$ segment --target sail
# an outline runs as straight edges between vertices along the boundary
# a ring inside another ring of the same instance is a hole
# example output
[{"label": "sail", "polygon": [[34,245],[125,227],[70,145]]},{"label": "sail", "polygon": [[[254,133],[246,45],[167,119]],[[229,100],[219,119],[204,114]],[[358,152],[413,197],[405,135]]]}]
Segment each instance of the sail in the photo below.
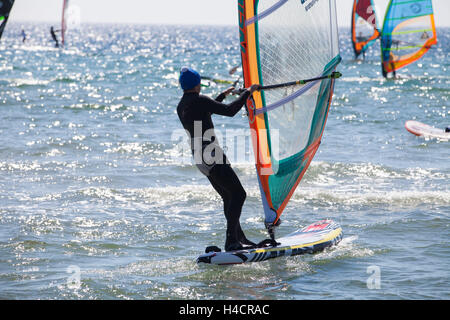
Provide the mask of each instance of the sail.
[{"label": "sail", "polygon": [[391,0],[388,6],[381,37],[382,61],[382,67],[383,75],[395,71],[416,61],[422,57],[433,45],[437,44],[437,38],[433,12],[432,0]]},{"label": "sail", "polygon": [[65,36],[67,29],[68,11],[69,4],[69,0],[63,0],[62,20],[61,25],[61,40],[63,47],[65,43]]},{"label": "sail", "polygon": [[[331,75],[341,60],[339,50],[335,0],[238,0],[239,12],[240,46],[245,86],[253,84],[276,85],[298,80]],[[328,78],[291,86],[275,86],[275,89],[255,91],[252,98],[247,101],[247,110],[251,129],[256,166],[265,214],[265,222],[275,224],[279,218],[309,165],[320,144],[333,93],[334,79]]]},{"label": "sail", "polygon": [[14,0],[0,0],[0,40],[3,33],[3,32],[8,20],[10,12],[14,3]]},{"label": "sail", "polygon": [[351,31],[352,33],[352,41],[355,54],[356,58],[362,53],[363,53],[379,38],[380,34],[378,30],[378,23],[375,11],[375,8],[372,0],[354,0],[352,15]]}]

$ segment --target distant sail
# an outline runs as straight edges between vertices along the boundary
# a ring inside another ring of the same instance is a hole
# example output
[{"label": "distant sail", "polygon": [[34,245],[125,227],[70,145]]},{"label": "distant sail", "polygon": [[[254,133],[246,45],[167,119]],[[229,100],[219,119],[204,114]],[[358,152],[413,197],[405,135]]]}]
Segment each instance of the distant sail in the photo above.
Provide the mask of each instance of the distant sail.
[{"label": "distant sail", "polygon": [[9,16],[9,14],[13,6],[14,2],[14,0],[0,0],[0,40],[2,35],[2,34],[7,23]]},{"label": "distant sail", "polygon": [[354,50],[356,58],[362,53],[363,53],[379,38],[380,34],[378,30],[378,23],[375,11],[375,8],[372,0],[354,0],[354,3],[352,13],[352,25],[351,23],[352,41]]},{"label": "distant sail", "polygon": [[[265,224],[276,224],[313,158],[320,144],[333,94],[334,82],[332,75],[341,60],[339,49],[337,21],[335,0],[239,0],[240,45],[245,85],[260,84],[269,88],[253,92],[253,98],[247,101],[247,110],[252,133],[256,167],[265,215]],[[298,80],[312,78],[316,80],[307,82]]]},{"label": "distant sail", "polygon": [[63,0],[62,20],[61,25],[61,38],[62,46],[64,46],[65,42],[65,36],[67,29],[67,22],[68,18],[67,16],[68,14],[69,0]]},{"label": "distant sail", "polygon": [[381,38],[382,62],[382,70],[385,77],[390,73],[408,65],[420,59],[433,45],[437,44],[437,37],[432,4],[432,0],[391,0],[388,5]]}]

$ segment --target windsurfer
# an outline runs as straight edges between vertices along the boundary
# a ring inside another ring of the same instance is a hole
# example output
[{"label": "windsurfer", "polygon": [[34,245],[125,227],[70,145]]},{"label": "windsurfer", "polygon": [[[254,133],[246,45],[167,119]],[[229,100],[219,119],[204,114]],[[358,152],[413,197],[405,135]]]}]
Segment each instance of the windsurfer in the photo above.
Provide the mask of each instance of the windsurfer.
[{"label": "windsurfer", "polygon": [[450,132],[450,126],[448,127],[446,127],[445,132],[448,132],[446,133]]},{"label": "windsurfer", "polygon": [[21,33],[22,39],[23,44],[26,40],[26,34],[24,29],[22,29]]},{"label": "windsurfer", "polygon": [[[393,79],[397,78],[396,77],[395,62],[396,57],[395,56],[391,50],[389,58],[389,62],[386,62],[390,67],[392,71],[393,75]],[[383,75],[386,79],[388,75],[388,73],[386,72],[385,65],[386,64],[383,64]]]},{"label": "windsurfer", "polygon": [[360,30],[358,37],[356,39],[357,41],[362,42],[366,40],[366,38],[364,37],[362,32]]},{"label": "windsurfer", "polygon": [[246,238],[241,228],[239,221],[243,204],[246,198],[246,193],[223,151],[217,141],[211,116],[215,114],[232,117],[238,113],[252,93],[259,89],[260,85],[253,85],[241,93],[238,99],[229,104],[221,103],[235,88],[231,87],[219,95],[215,100],[200,94],[201,88],[201,78],[198,72],[189,68],[182,68],[180,73],[179,82],[184,93],[177,107],[177,112],[180,120],[191,140],[191,147],[195,163],[201,172],[206,175],[212,186],[222,197],[224,204],[224,211],[227,222],[225,251],[239,250],[249,246],[253,248],[256,244]]},{"label": "windsurfer", "polygon": [[[357,41],[362,42],[366,41],[367,39],[368,38],[364,37],[362,32],[359,32],[359,36],[357,37]],[[364,46],[361,50],[363,55],[363,60],[365,60],[365,51],[367,50],[364,50]]]},{"label": "windsurfer", "polygon": [[394,55],[391,50],[390,55],[390,64],[392,71],[394,80],[395,78],[396,80],[396,74],[395,63],[394,63],[396,59],[395,55]]},{"label": "windsurfer", "polygon": [[54,30],[53,26],[51,26],[50,31],[52,38],[55,42],[55,47],[58,48],[59,46],[59,42],[58,40],[55,32],[61,31],[59,30]]}]

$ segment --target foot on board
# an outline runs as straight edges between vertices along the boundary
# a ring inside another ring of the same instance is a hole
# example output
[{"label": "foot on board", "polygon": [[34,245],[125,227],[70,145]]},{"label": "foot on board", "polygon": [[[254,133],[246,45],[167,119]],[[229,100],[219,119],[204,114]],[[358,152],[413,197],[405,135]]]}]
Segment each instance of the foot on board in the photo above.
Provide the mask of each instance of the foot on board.
[{"label": "foot on board", "polygon": [[232,242],[234,243],[226,244],[225,249],[226,252],[233,251],[243,250],[244,248],[240,242]]},{"label": "foot on board", "polygon": [[260,248],[271,247],[275,247],[281,244],[273,239],[266,239],[258,243],[257,247]]},{"label": "foot on board", "polygon": [[205,249],[205,253],[214,252],[221,252],[221,249],[219,247],[215,246],[209,246]]}]

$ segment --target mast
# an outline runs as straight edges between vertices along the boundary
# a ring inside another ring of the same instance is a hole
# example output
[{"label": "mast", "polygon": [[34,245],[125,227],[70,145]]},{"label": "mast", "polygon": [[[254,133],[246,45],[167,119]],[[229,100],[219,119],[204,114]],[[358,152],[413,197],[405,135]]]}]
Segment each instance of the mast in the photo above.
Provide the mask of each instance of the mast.
[{"label": "mast", "polygon": [[63,0],[62,18],[61,23],[61,42],[63,47],[65,43],[65,35],[67,27],[67,17],[66,19],[67,9],[69,4],[69,0]]}]

